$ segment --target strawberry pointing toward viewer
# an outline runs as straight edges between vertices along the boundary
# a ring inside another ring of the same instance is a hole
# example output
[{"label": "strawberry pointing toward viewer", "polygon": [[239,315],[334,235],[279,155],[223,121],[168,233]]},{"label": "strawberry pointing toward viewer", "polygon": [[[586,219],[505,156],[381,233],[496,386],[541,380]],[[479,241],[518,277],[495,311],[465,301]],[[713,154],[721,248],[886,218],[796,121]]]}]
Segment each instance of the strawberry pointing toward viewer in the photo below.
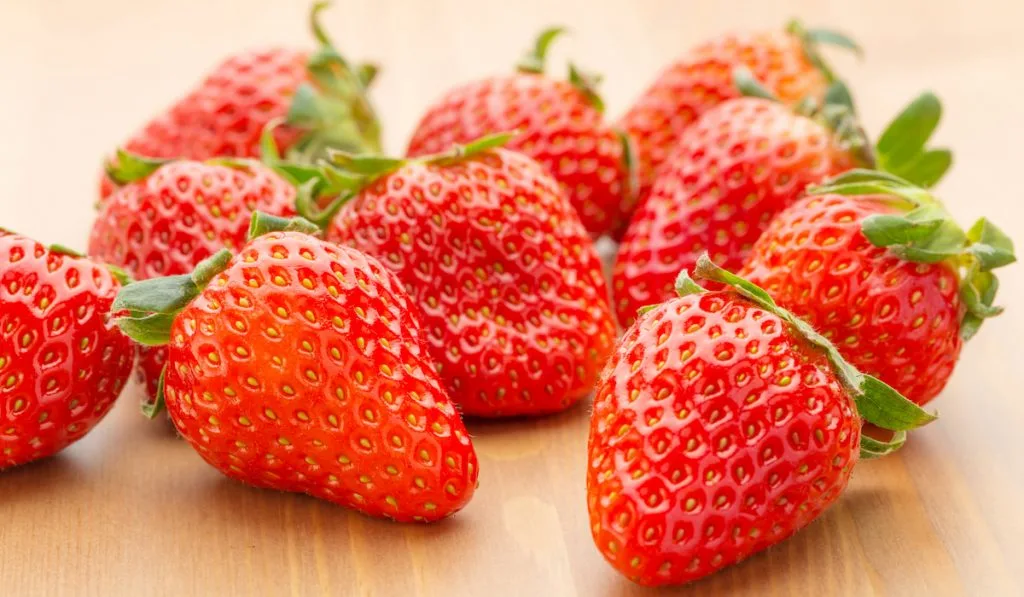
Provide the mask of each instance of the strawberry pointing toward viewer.
[{"label": "strawberry pointing toward viewer", "polygon": [[[598,386],[590,427],[587,495],[593,536],[599,550],[617,570],[644,585],[680,584],[698,579],[786,539],[818,516],[841,495],[858,460],[883,455],[901,447],[907,431],[935,418],[875,378],[860,373],[840,356],[835,346],[808,325],[775,304],[764,290],[718,267],[706,255],[697,261],[695,276],[724,285],[724,291],[705,291],[683,271],[676,284],[679,296],[649,310],[625,333]],[[861,435],[861,419],[896,432],[889,442]]]}]

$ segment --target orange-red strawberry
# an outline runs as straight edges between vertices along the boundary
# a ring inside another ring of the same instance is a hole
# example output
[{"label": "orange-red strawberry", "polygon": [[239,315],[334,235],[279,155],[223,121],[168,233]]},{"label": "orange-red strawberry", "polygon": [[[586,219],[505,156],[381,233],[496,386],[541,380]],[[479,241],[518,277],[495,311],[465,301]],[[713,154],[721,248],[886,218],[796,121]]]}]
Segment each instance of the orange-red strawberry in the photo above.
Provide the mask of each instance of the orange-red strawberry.
[{"label": "orange-red strawberry", "polygon": [[[684,133],[672,158],[665,164],[651,193],[636,211],[623,238],[614,267],[613,286],[617,316],[624,327],[632,321],[638,308],[664,300],[673,295],[673,281],[679,270],[692,267],[700,253],[709,252],[716,263],[732,271],[741,268],[752,247],[774,216],[804,193],[805,187],[860,164],[877,164],[929,183],[936,181],[950,164],[948,150],[927,150],[923,147],[936,125],[941,108],[934,95],[924,94],[897,117],[872,151],[852,115],[852,106],[828,104],[805,116],[779,103],[755,96],[731,100],[709,111]],[[751,93],[767,94],[741,74],[740,86]],[[893,146],[896,137],[910,146]]]},{"label": "orange-red strawberry", "polygon": [[[230,56],[214,68],[194,89],[131,137],[123,146],[129,151],[146,157],[204,159],[219,157],[259,157],[260,137],[269,122],[284,121],[274,132],[278,145],[294,159],[318,157],[326,147],[336,147],[352,151],[380,151],[379,125],[365,91],[374,70],[366,66],[352,67],[335,49],[318,23],[318,15],[328,2],[315,2],[312,9],[311,22],[319,47],[315,52],[286,48],[270,48],[243,52]],[[105,198],[113,189],[108,178],[103,178],[100,197]]]},{"label": "orange-red strawberry", "polygon": [[912,400],[922,405],[937,396],[948,380],[959,357],[963,340],[973,335],[983,319],[1002,311],[992,306],[997,284],[990,270],[1014,261],[1012,242],[993,225],[982,218],[966,233],[958,227],[935,197],[899,179],[876,172],[851,172],[815,189],[778,216],[752,250],[744,275],[767,290],[778,303],[806,320],[838,346],[846,359],[862,371],[878,377]]},{"label": "orange-red strawberry", "polygon": [[109,309],[120,286],[119,274],[60,247],[47,247],[25,237],[0,229],[0,469],[25,463],[55,454],[88,433],[108,412],[127,381],[132,365],[131,341],[109,321]]},{"label": "orange-red strawberry", "polygon": [[328,226],[327,237],[374,255],[397,275],[422,311],[427,340],[445,383],[465,414],[487,417],[543,414],[567,409],[590,392],[616,338],[600,261],[590,239],[558,183],[538,163],[521,154],[493,147],[506,137],[498,136],[439,155],[407,160],[337,156],[335,162],[360,175],[357,192]]},{"label": "orange-red strawberry", "polygon": [[794,104],[808,97],[822,99],[834,76],[819,54],[819,44],[833,44],[860,52],[853,40],[835,32],[823,30],[807,30],[794,20],[783,30],[727,34],[701,44],[665,69],[617,124],[636,141],[641,200],[646,196],[654,182],[657,170],[671,155],[685,130],[706,112],[720,103],[742,95],[733,83],[732,72],[737,67],[745,67],[772,92],[786,104]]},{"label": "orange-red strawberry", "polygon": [[[114,178],[125,182],[100,208],[90,234],[89,255],[121,267],[137,279],[188,273],[201,261],[225,247],[236,249],[245,243],[250,216],[258,209],[279,216],[294,215],[295,187],[267,167],[255,161],[171,161],[165,164],[144,160],[122,151],[119,155],[119,165],[113,170]],[[167,356],[164,348],[140,347],[137,368],[138,377],[146,386],[149,399],[155,398],[159,375]]]},{"label": "orange-red strawberry", "polygon": [[[596,395],[590,429],[587,492],[593,538],[602,555],[621,573],[643,585],[681,584],[699,579],[782,541],[815,519],[842,495],[858,459],[883,455],[902,446],[906,431],[934,418],[874,378],[861,374],[841,358],[834,346],[803,322],[777,306],[763,290],[719,268],[704,255],[695,272],[726,287],[723,291],[706,292],[682,272],[679,281],[679,296],[647,311],[626,333],[605,372]],[[861,418],[898,432],[886,443],[861,435]]]},{"label": "orange-red strawberry", "polygon": [[550,29],[541,34],[534,51],[522,61],[516,74],[475,81],[452,90],[429,108],[417,126],[407,152],[409,156],[437,154],[456,144],[465,144],[486,135],[516,130],[521,133],[509,142],[508,148],[525,153],[545,166],[564,188],[587,230],[593,235],[620,234],[627,221],[633,198],[629,160],[631,152],[622,136],[602,121],[602,105],[594,89],[597,79],[582,74],[570,65],[570,80],[557,80],[544,75],[544,60],[548,45],[562,30]]},{"label": "orange-red strawberry", "polygon": [[113,307],[123,329],[138,340],[150,344],[168,342],[168,361],[161,390],[174,425],[203,459],[229,477],[256,486],[309,494],[368,514],[403,521],[433,521],[453,514],[468,502],[477,486],[478,462],[464,425],[434,370],[413,305],[395,276],[376,260],[350,248],[333,245],[305,234],[317,228],[301,220],[288,221],[257,214],[253,221],[254,239],[233,257],[226,249],[200,264],[192,274],[146,281],[124,287]]}]

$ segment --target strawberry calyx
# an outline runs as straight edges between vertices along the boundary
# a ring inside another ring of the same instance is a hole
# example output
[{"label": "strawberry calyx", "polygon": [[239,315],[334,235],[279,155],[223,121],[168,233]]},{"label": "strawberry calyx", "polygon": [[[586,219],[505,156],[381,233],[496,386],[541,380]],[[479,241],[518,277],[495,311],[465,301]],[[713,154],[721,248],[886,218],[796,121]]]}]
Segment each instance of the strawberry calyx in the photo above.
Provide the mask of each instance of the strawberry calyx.
[{"label": "strawberry calyx", "polygon": [[823,57],[820,51],[820,45],[830,45],[852,51],[859,58],[863,58],[863,51],[859,44],[847,35],[834,30],[818,28],[806,28],[798,19],[793,19],[786,26],[786,31],[800,40],[806,59],[819,70],[829,83],[835,81],[836,77],[833,70]]},{"label": "strawberry calyx", "polygon": [[[932,422],[937,416],[926,411],[877,378],[862,373],[844,359],[836,347],[804,321],[778,305],[764,289],[714,264],[706,252],[698,260],[693,272],[695,278],[721,283],[761,308],[774,314],[788,324],[793,333],[824,354],[838,378],[854,400],[861,418],[865,421],[896,433],[888,442],[871,438],[861,443],[861,458],[873,458],[896,451],[906,440],[906,432]],[[681,296],[702,293],[706,290],[694,280],[687,271],[683,269],[676,280],[676,291]]]},{"label": "strawberry calyx", "polygon": [[[52,254],[62,255],[78,259],[88,259],[88,255],[59,243],[48,245],[47,250]],[[99,263],[110,273],[112,277],[118,281],[121,286],[127,285],[133,281],[132,277],[123,269],[115,265],[104,263]],[[0,228],[0,236],[2,236],[6,229]]]},{"label": "strawberry calyx", "polygon": [[553,26],[542,31],[537,37],[533,46],[519,61],[516,65],[516,69],[520,72],[534,74],[543,74],[545,70],[547,54],[551,44],[554,40],[566,32],[566,28],[561,26]]},{"label": "strawberry calyx", "polygon": [[[203,291],[215,277],[227,268],[234,256],[228,249],[222,249],[199,263],[191,273],[150,279],[127,284],[120,289],[111,307],[111,315],[122,332],[140,344],[147,346],[161,346],[170,342],[170,333],[175,317]],[[255,211],[250,222],[249,239],[276,231],[297,231],[309,234],[319,231],[315,225],[301,218],[283,218]],[[162,370],[155,400],[142,404],[143,414],[152,419],[164,408],[164,374]]]},{"label": "strawberry calyx", "polygon": [[367,89],[379,70],[373,64],[351,65],[335,48],[319,21],[320,13],[329,6],[330,2],[323,0],[314,3],[311,8],[310,23],[313,34],[320,46],[308,59],[307,68],[312,83],[303,83],[296,90],[284,123],[305,133],[289,150],[289,158],[293,161],[311,163],[323,156],[328,148],[336,148],[354,152],[379,152],[381,148],[381,134],[379,121],[367,95]]},{"label": "strawberry calyx", "polygon": [[[297,187],[296,209],[300,216],[324,229],[344,205],[377,179],[409,164],[423,164],[450,165],[503,146],[518,133],[514,131],[483,136],[469,143],[454,145],[445,152],[413,158],[395,158],[377,155],[359,155],[337,150],[329,150],[327,159],[317,168],[278,163],[278,171],[284,172]],[[336,197],[324,209],[318,206],[318,197]]]},{"label": "strawberry calyx", "polygon": [[961,337],[966,341],[976,333],[984,319],[1001,314],[1004,308],[993,305],[999,281],[991,270],[1016,262],[1013,242],[1003,231],[984,217],[977,220],[966,232],[957,224],[941,202],[929,192],[893,174],[868,170],[853,170],[833,178],[818,186],[808,188],[808,194],[834,194],[880,198],[896,209],[896,213],[870,215],[862,223],[862,232],[873,245],[887,248],[903,260],[921,263],[948,262],[956,268],[960,281],[960,296],[966,308],[961,324]]},{"label": "strawberry calyx", "polygon": [[116,186],[123,186],[142,179],[146,178],[161,167],[175,160],[175,158],[155,158],[143,156],[129,152],[122,148],[117,148],[114,158],[106,160],[104,164],[104,169],[107,176]]}]

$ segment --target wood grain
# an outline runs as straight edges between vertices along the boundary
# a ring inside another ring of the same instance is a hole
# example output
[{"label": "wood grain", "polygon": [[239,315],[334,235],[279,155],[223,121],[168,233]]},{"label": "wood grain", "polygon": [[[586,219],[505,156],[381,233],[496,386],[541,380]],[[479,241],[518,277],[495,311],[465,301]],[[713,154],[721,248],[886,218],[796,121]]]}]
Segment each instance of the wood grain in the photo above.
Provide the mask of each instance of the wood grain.
[{"label": "wood grain", "polygon": [[[0,475],[0,594],[7,596],[370,595],[650,595],[616,575],[593,548],[587,528],[584,483],[587,406],[541,420],[470,425],[481,459],[481,487],[471,505],[453,520],[426,528],[378,522],[309,498],[249,489],[220,477],[163,425],[146,422],[136,412],[139,391],[132,387],[97,431],[58,457]],[[375,93],[391,149],[399,152],[426,102],[454,83],[508,68],[542,24],[568,22],[576,33],[556,47],[554,65],[568,56],[607,75],[604,89],[611,115],[619,114],[667,60],[702,38],[729,28],[774,27],[795,13],[811,23],[839,24],[864,43],[868,60],[835,59],[854,85],[870,128],[876,131],[903,102],[926,87],[940,93],[948,112],[938,138],[956,149],[958,162],[941,191],[963,222],[987,213],[1020,242],[1024,237],[1024,198],[1011,177],[1020,173],[1024,60],[1023,5],[1003,0],[913,0],[700,2],[673,0],[370,1],[347,0],[326,15],[329,27],[349,56],[378,60],[385,68]],[[951,384],[937,403],[944,417],[915,436],[900,456],[859,466],[850,489],[834,508],[795,539],[675,595],[1024,595],[1024,462],[1018,434],[1024,415],[1024,369],[1018,346],[1024,330],[1024,287],[1019,267],[1005,273],[1000,302],[1015,306],[972,341]],[[262,43],[305,44],[304,3],[291,0],[54,0],[47,2],[0,0],[0,223],[45,241],[85,245],[100,156],[229,51]]]}]

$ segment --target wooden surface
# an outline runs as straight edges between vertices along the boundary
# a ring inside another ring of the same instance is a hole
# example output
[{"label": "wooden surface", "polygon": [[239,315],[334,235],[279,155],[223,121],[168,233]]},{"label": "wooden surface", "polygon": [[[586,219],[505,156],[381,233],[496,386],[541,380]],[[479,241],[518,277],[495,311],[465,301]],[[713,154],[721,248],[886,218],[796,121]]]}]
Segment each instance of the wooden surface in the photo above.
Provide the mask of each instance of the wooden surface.
[{"label": "wooden surface", "polygon": [[[0,475],[0,595],[177,596],[202,595],[655,595],[631,585],[604,563],[589,537],[584,491],[587,406],[543,420],[470,425],[481,460],[481,486],[473,502],[455,519],[430,527],[378,522],[313,499],[246,488],[222,478],[160,423],[149,423],[137,414],[138,391],[132,387],[112,414],[87,438],[55,458]],[[987,213],[1024,245],[1024,196],[1017,181],[1024,140],[1024,39],[1019,30],[1024,8],[1012,0],[911,0],[706,2],[695,0],[344,1],[327,14],[327,23],[348,56],[375,59],[385,68],[374,93],[392,150],[400,150],[425,103],[456,82],[506,69],[543,24],[567,21],[576,32],[555,51],[553,65],[568,56],[606,74],[604,89],[611,115],[619,114],[665,62],[701,38],[730,27],[776,26],[795,13],[811,23],[840,25],[864,43],[867,61],[835,60],[854,85],[869,126],[875,132],[904,101],[928,86],[940,94],[948,110],[938,138],[956,149],[958,163],[941,190],[962,222]],[[971,342],[949,387],[936,403],[944,418],[914,436],[900,456],[858,466],[848,492],[826,515],[789,542],[677,594],[784,595],[1024,595],[1024,457],[1019,430],[1024,420],[1024,368],[1019,348],[1024,332],[1024,280],[1020,266],[1005,270],[1000,302],[1012,307]],[[0,0],[0,223],[45,241],[83,246],[91,219],[98,158],[229,51],[266,42],[305,44],[304,1],[209,0]]]}]

